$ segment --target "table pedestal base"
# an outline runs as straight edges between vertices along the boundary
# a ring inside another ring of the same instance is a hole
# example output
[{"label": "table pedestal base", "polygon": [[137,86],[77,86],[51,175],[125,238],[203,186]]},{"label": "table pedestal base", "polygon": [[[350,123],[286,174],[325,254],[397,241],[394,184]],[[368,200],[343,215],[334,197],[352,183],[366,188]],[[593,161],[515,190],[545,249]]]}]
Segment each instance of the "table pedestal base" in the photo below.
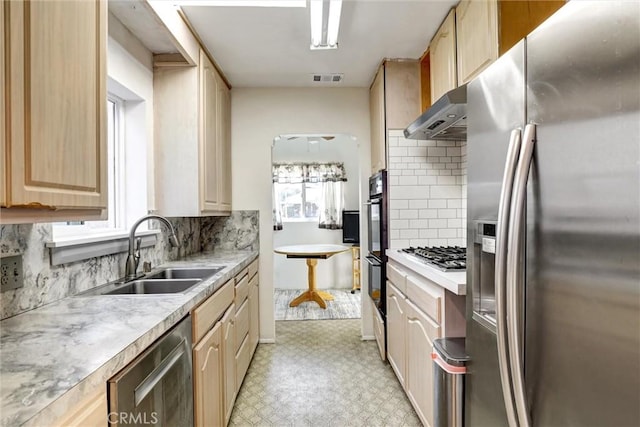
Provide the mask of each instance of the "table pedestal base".
[{"label": "table pedestal base", "polygon": [[316,301],[321,308],[326,309],[326,301],[330,301],[334,299],[333,295],[327,292],[321,291],[305,291],[300,295],[290,302],[289,307],[295,307],[304,302],[311,301]]},{"label": "table pedestal base", "polygon": [[304,302],[311,301],[315,301],[321,308],[326,309],[326,301],[330,301],[334,299],[333,295],[324,291],[319,291],[316,289],[315,270],[317,263],[317,259],[307,259],[306,261],[308,268],[308,282],[309,290],[307,290],[290,302],[289,307],[295,307]]}]

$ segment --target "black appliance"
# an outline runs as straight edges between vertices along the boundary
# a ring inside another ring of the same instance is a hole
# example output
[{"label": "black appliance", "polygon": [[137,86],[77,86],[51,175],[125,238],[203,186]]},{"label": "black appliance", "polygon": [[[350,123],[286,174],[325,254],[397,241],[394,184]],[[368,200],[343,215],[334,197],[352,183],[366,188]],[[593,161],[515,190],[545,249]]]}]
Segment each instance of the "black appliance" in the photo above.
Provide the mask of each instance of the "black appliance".
[{"label": "black appliance", "polygon": [[368,253],[365,259],[368,264],[368,292],[382,316],[383,320],[385,319],[386,311],[385,279],[386,275],[386,262],[387,258],[385,252],[388,247],[387,190],[387,171],[380,171],[369,178],[369,199],[367,203],[368,227]]},{"label": "black appliance", "polygon": [[355,210],[343,210],[342,213],[343,235],[342,242],[349,244],[358,245],[360,241],[359,224],[359,211]]},{"label": "black appliance", "polygon": [[425,263],[442,271],[466,271],[466,248],[455,246],[451,247],[413,247],[402,249],[401,251],[415,257],[420,261]]}]

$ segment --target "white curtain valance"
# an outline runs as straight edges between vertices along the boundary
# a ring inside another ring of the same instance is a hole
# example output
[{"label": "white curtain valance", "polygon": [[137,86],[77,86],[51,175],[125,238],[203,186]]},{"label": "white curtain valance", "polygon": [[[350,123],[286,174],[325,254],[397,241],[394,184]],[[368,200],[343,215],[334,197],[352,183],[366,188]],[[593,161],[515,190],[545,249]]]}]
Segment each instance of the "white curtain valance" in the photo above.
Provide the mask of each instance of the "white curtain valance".
[{"label": "white curtain valance", "polygon": [[346,182],[347,178],[343,163],[333,162],[329,163],[275,163],[272,168],[273,180],[274,183],[291,184],[307,182],[311,183],[324,182]]}]

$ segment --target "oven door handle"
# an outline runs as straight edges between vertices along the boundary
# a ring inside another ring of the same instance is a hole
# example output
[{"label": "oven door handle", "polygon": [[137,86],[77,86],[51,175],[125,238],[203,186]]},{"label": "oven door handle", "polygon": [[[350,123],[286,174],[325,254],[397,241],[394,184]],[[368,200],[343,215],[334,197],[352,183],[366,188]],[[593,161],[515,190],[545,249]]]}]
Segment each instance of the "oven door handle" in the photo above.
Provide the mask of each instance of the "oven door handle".
[{"label": "oven door handle", "polygon": [[365,258],[366,260],[371,266],[376,267],[381,267],[382,264],[374,257],[372,256],[366,256]]}]

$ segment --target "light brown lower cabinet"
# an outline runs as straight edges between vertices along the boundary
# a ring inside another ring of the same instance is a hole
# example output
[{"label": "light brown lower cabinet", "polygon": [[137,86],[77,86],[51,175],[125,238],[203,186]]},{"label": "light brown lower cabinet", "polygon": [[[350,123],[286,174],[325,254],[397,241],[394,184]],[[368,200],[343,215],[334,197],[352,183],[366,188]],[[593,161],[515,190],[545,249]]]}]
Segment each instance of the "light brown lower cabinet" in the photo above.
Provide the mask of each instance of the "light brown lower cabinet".
[{"label": "light brown lower cabinet", "polygon": [[387,291],[386,300],[387,314],[386,318],[387,324],[387,358],[400,383],[405,387],[406,365],[406,321],[407,303],[405,298],[402,293],[389,282],[387,282]]},{"label": "light brown lower cabinet", "polygon": [[66,427],[104,427],[107,423],[108,412],[107,407],[106,387],[91,395],[86,399],[83,400],[77,405],[71,409],[60,419],[52,424],[55,426]]},{"label": "light brown lower cabinet", "polygon": [[[256,260],[249,267],[244,269],[193,310],[193,333],[195,345],[193,349],[194,379],[194,398],[195,426],[209,427],[226,426],[230,419],[238,392],[249,366],[258,341],[259,320],[258,315],[258,281]],[[247,278],[253,273],[251,280]]]},{"label": "light brown lower cabinet", "polygon": [[223,363],[222,363],[224,382],[224,414],[225,424],[228,423],[232,412],[238,389],[236,380],[235,353],[235,306],[233,303],[227,311],[221,320],[222,328]]},{"label": "light brown lower cabinet", "polygon": [[222,382],[223,363],[222,350],[222,322],[218,322],[202,339],[193,349],[194,377],[194,396],[195,426],[200,427],[207,427],[224,425],[223,415]]},{"label": "light brown lower cabinet", "polygon": [[380,354],[382,360],[386,360],[385,328],[384,321],[381,315],[374,302],[370,298],[373,315],[373,324],[374,334]]},{"label": "light brown lower cabinet", "polygon": [[440,326],[432,320],[409,300],[407,300],[406,309],[406,367],[405,390],[419,417],[425,426],[433,426],[433,363],[430,355],[433,349],[433,340],[440,337]]},{"label": "light brown lower cabinet", "polygon": [[249,335],[249,339],[250,353],[253,355],[257,347],[259,340],[259,284],[258,275],[256,274],[250,281],[250,287],[248,301],[249,299],[249,312],[250,316]]}]

